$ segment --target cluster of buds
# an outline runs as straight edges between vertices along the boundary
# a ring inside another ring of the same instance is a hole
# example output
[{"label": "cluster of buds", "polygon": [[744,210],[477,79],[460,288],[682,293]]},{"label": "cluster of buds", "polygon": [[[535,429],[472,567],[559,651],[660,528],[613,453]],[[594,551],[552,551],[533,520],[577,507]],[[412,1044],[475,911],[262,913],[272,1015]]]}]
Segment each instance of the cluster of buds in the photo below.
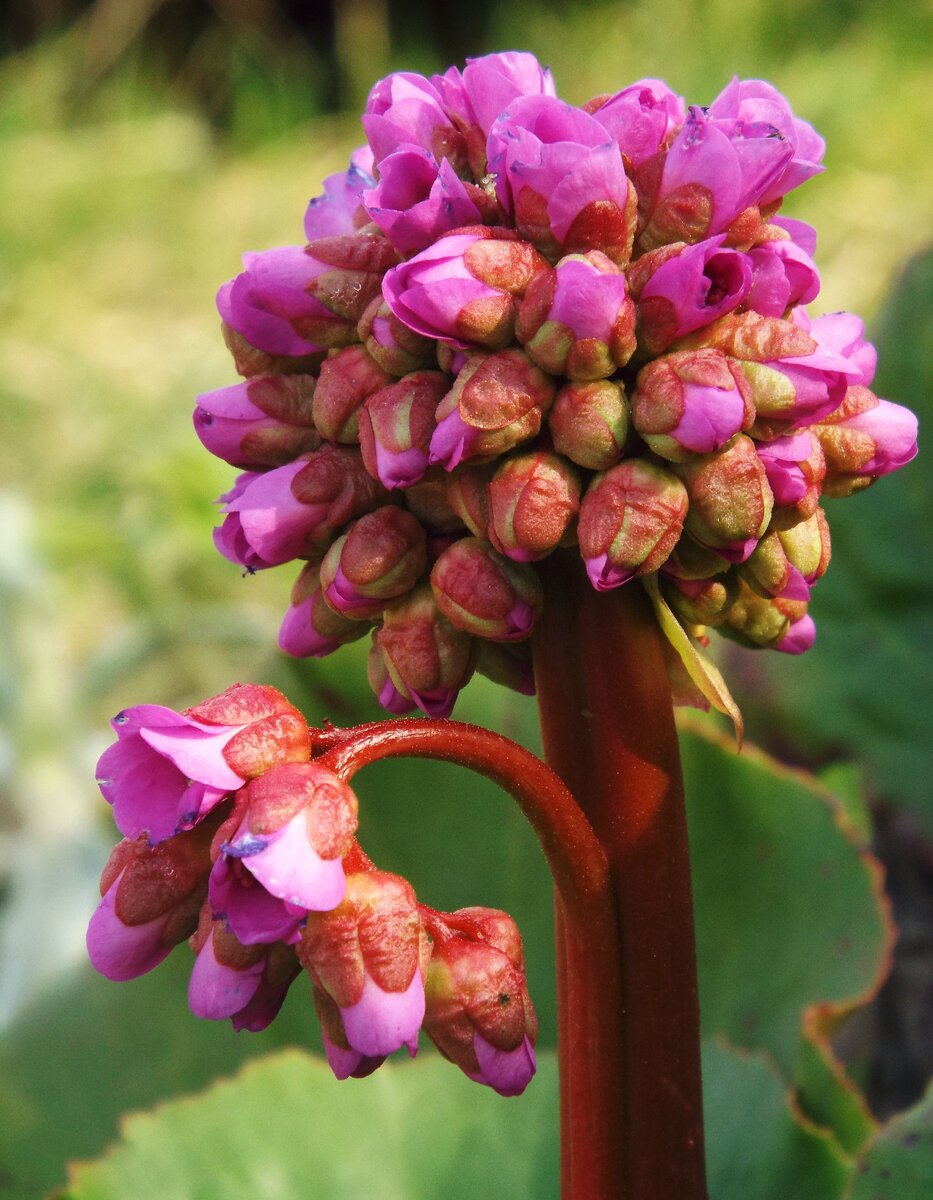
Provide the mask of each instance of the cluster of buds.
[{"label": "cluster of buds", "polygon": [[432,78],[399,72],[375,85],[362,120],[368,143],[307,207],[304,244],[252,254],[217,297],[226,339],[245,382],[199,397],[194,424],[206,447],[244,472],[222,500],[226,517],[215,538],[222,554],[249,570],[303,560],[279,644],[293,656],[322,655],[372,630],[370,681],[386,709],[446,715],[475,668],[524,691],[533,689],[526,644],[542,599],[535,563],[560,548],[577,546],[597,590],[654,575],[666,602],[693,634],[707,624],[748,646],[799,653],[813,642],[809,589],[826,567],[830,545],[820,498],[846,496],[905,464],[916,453],[916,420],[909,411],[870,392],[875,353],[854,314],[807,315],[820,286],[812,227],[778,215],[783,196],[822,169],[823,141],[769,83],[734,79],[708,107],[689,106],[659,80],[643,80],[575,108],[557,97],[551,75],[526,53],[489,54]]},{"label": "cluster of buds", "polygon": [[509,915],[485,908],[443,914],[419,904],[409,882],[376,868],[357,844],[358,802],[353,790],[316,753],[316,733],[282,695],[270,687],[239,685],[181,714],[153,704],[128,709],[113,720],[117,741],[99,759],[98,782],[123,836],[101,874],[101,902],[90,922],[86,943],[93,966],[111,980],[128,980],[149,971],[186,939],[196,955],[189,986],[189,1006],[198,1017],[231,1020],[235,1029],[262,1030],[277,1016],[290,985],[303,970],[309,975],[328,1059],[337,1078],[367,1075],[403,1045],[414,1055],[422,1026],[444,1055],[471,1077],[505,1095],[519,1095],[535,1072],[536,1017],[527,991],[521,937]]}]

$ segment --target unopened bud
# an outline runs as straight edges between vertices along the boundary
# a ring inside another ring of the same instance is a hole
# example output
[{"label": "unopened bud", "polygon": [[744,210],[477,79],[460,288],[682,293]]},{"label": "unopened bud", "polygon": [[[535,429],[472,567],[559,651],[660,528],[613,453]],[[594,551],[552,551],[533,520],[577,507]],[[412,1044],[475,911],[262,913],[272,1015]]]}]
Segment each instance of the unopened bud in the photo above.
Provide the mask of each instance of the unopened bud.
[{"label": "unopened bud", "polygon": [[370,355],[381,368],[393,376],[399,377],[432,365],[435,355],[435,342],[413,331],[396,317],[380,294],[370,302],[359,323],[358,335]]},{"label": "unopened bud", "polygon": [[829,528],[822,510],[817,509],[813,516],[789,529],[772,531],[762,538],[752,555],[741,567],[742,576],[753,590],[766,597],[778,597],[790,600],[808,601],[810,593],[810,585],[822,576],[829,564],[831,551]]},{"label": "unopened bud", "polygon": [[806,601],[780,597],[761,597],[743,582],[737,599],[728,612],[725,623],[720,627],[720,632],[746,646],[753,648],[773,648],[789,653],[801,653],[812,644],[814,628],[808,615]]},{"label": "unopened bud", "polygon": [[386,610],[382,627],[374,633],[374,650],[369,662],[370,682],[381,703],[391,711],[397,711],[401,704],[416,705],[431,717],[445,717],[450,714],[460,689],[468,682],[475,665],[475,647],[473,638],[450,624],[437,607],[428,584],[417,588],[404,599]]},{"label": "unopened bud", "polygon": [[714,550],[729,562],[743,562],[751,553],[768,526],[773,506],[773,499],[765,471],[750,438],[740,435],[716,453],[678,465],[677,470],[686,487],[690,502],[684,528],[700,543]]},{"label": "unopened bud", "polygon": [[773,528],[789,528],[813,515],[817,508],[826,471],[826,462],[820,442],[809,429],[757,445],[758,455],[764,466],[774,498],[774,507],[771,524]]},{"label": "unopened bud", "polygon": [[499,554],[486,542],[473,537],[457,539],[439,556],[431,572],[431,587],[438,608],[455,627],[480,638],[496,640],[519,640],[528,637],[543,599],[540,581],[532,568],[510,561]]},{"label": "unopened bud", "polygon": [[682,482],[667,469],[642,459],[626,459],[593,480],[581,504],[578,529],[580,551],[593,586],[600,591],[621,585],[631,578],[656,571],[663,565],[681,536],[688,505],[687,492]]},{"label": "unopened bud", "polygon": [[284,652],[294,657],[325,657],[342,645],[357,640],[367,632],[367,625],[359,620],[352,620],[337,613],[324,601],[320,586],[320,562],[309,562],[302,569],[292,591],[291,602],[280,627],[278,643]]},{"label": "unopened bud", "polygon": [[535,694],[535,681],[529,642],[493,642],[481,638],[478,642],[476,671],[492,681],[524,695],[531,696]]},{"label": "unopened bud", "polygon": [[440,404],[436,412],[437,427],[431,439],[430,461],[450,471],[465,459],[502,454],[537,435],[555,394],[555,381],[538,368],[520,349],[509,349],[469,361],[457,377],[452,389]]},{"label": "unopened bud", "polygon": [[544,558],[563,542],[579,509],[581,484],[578,471],[559,455],[542,450],[512,455],[500,464],[488,488],[488,498],[490,519],[488,536],[495,548],[515,562],[528,562]]},{"label": "unopened bud", "polygon": [[623,385],[619,381],[599,380],[587,383],[571,382],[560,389],[548,417],[548,424],[556,451],[580,466],[597,471],[606,470],[620,459],[629,432],[630,409]]},{"label": "unopened bud", "polygon": [[495,461],[476,465],[467,464],[461,466],[447,477],[446,491],[449,503],[465,526],[477,537],[484,539],[488,538],[489,518],[488,487],[497,468]]},{"label": "unopened bud", "polygon": [[717,626],[722,623],[739,594],[739,580],[730,572],[713,578],[692,580],[668,577],[662,589],[664,595],[674,612],[687,624]]},{"label": "unopened bud", "polygon": [[354,345],[334,352],[323,362],[313,402],[314,422],[323,437],[331,441],[352,444],[359,441],[359,412],[368,397],[392,382],[392,376],[380,368],[363,346]]},{"label": "unopened bud", "polygon": [[366,402],[359,419],[359,436],[363,460],[369,473],[389,489],[406,488],[421,479],[428,467],[430,441],[435,428],[435,415],[438,405],[449,389],[449,380],[441,372],[424,370],[414,372],[372,394]]},{"label": "unopened bud", "polygon": [[379,615],[387,604],[407,594],[418,581],[426,567],[426,536],[422,525],[411,513],[393,506],[384,506],[354,522],[347,533],[332,543],[321,565],[320,580],[324,600],[339,614],[356,620],[369,620]]}]

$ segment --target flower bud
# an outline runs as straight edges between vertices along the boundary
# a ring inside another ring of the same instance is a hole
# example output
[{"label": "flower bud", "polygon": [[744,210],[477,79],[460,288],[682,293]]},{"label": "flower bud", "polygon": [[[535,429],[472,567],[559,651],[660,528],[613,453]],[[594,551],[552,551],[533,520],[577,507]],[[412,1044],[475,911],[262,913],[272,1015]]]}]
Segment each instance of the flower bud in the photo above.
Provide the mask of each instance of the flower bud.
[{"label": "flower bud", "polygon": [[93,966],[104,976],[117,982],[134,978],[156,967],[176,945],[187,939],[197,927],[199,911],[205,897],[210,869],[209,845],[224,810],[217,809],[215,815],[188,832],[181,833],[152,846],[145,834],[123,840],[114,850],[104,868],[100,882],[101,901],[87,928],[87,950]]},{"label": "flower bud", "polygon": [[374,651],[369,660],[369,680],[382,705],[392,711],[410,711],[404,705],[416,705],[430,717],[445,717],[450,714],[459,691],[468,682],[475,665],[474,639],[451,625],[438,609],[429,586],[425,584],[417,588],[404,599],[386,610],[382,627],[374,633]]},{"label": "flower bud", "polygon": [[632,400],[632,422],[651,450],[670,461],[682,463],[699,454],[709,454],[721,448],[738,432],[749,427],[754,420],[754,410],[748,398],[748,387],[739,369],[717,350],[693,350],[673,353],[649,363],[639,372]]},{"label": "flower bud", "polygon": [[561,544],[579,509],[581,485],[579,474],[574,467],[558,455],[541,450],[513,455],[500,463],[488,488],[489,516],[489,539],[497,550],[516,562],[529,562],[545,557]]},{"label": "flower bud", "polygon": [[197,956],[189,984],[189,1006],[196,1016],[208,1019],[230,1019],[235,1030],[247,1029],[256,1033],[267,1027],[278,1013],[290,985],[300,970],[293,947],[280,944],[244,946],[225,926],[222,920],[212,920],[209,906],[205,905],[197,931],[189,941]]},{"label": "flower bud", "polygon": [[622,383],[609,380],[598,380],[591,382],[571,382],[560,388],[548,417],[548,424],[556,451],[580,466],[597,471],[606,470],[617,462],[621,456],[630,427],[630,407]]},{"label": "flower bud", "polygon": [[434,364],[437,343],[414,332],[398,319],[379,293],[369,304],[359,322],[358,335],[372,358],[388,374],[399,377]]},{"label": "flower bud", "polygon": [[431,572],[431,588],[439,610],[456,628],[480,638],[511,641],[528,637],[543,600],[540,582],[533,569],[510,561],[495,552],[487,542],[471,537],[456,540],[439,556]]},{"label": "flower bud", "polygon": [[[640,285],[638,304],[638,343],[645,355],[656,355],[664,351],[672,342],[708,324],[734,309],[745,300],[752,282],[752,268],[746,256],[723,246],[726,236],[720,235],[691,246],[681,242],[679,250],[666,246],[651,253],[660,259],[657,266]],[[647,269],[639,259],[642,273]]]},{"label": "flower bud", "polygon": [[459,373],[452,389],[440,404],[436,413],[437,426],[431,440],[429,461],[449,471],[466,459],[489,455],[500,455],[537,435],[554,397],[556,383],[529,360],[521,350],[510,349],[469,361]]},{"label": "flower bud", "polygon": [[307,246],[305,253],[315,264],[313,277],[307,285],[307,291],[319,308],[291,320],[295,329],[314,343],[331,348],[346,346],[357,340],[357,325],[371,301],[380,294],[382,277],[386,271],[399,260],[391,245],[373,226],[369,225],[351,234],[317,238]]},{"label": "flower bud", "polygon": [[456,1064],[470,1078],[508,1096],[521,1094],[535,1072],[534,1042],[537,1034],[537,1021],[527,988],[520,938],[509,915],[491,910],[467,909],[450,915],[452,928],[443,928],[443,917],[432,924],[434,946],[426,980],[425,1030],[445,1057]]},{"label": "flower bud", "polygon": [[451,158],[456,171],[466,166],[466,148],[464,136],[455,126],[435,84],[417,73],[396,72],[377,82],[370,91],[362,121],[368,142],[378,166],[401,146],[418,146],[432,153],[436,159]]},{"label": "flower bud", "polygon": [[450,384],[441,372],[424,370],[414,372],[372,394],[360,414],[360,443],[364,464],[371,475],[389,489],[406,488],[421,479],[428,467],[430,441],[435,427],[435,413]]},{"label": "flower bud", "polygon": [[386,872],[372,871],[348,875],[345,899],[329,912],[310,912],[297,954],[314,982],[339,1008],[346,1041],[351,1049],[368,1058],[382,1057],[405,1045],[414,1055],[424,1012],[424,989],[420,967],[423,933],[413,888],[406,880]]},{"label": "flower bud", "polygon": [[294,356],[268,353],[253,346],[243,335],[222,320],[221,331],[224,342],[233,358],[236,372],[245,378],[251,378],[258,375],[316,374],[326,354],[326,350],[322,348]]},{"label": "flower bud", "polygon": [[348,850],[357,826],[357,798],[350,788],[325,767],[313,762],[280,764],[249,783],[237,825],[220,847],[222,854],[239,860],[270,895],[304,910],[323,910],[334,908],[344,896],[345,883],[341,859]]},{"label": "flower bud", "polygon": [[375,392],[392,382],[392,376],[382,370],[361,345],[354,345],[332,353],[323,363],[313,401],[313,415],[315,424],[323,437],[331,441],[353,444],[359,441],[359,413],[366,399]]},{"label": "flower bud", "polygon": [[535,695],[535,682],[529,642],[495,642],[479,639],[476,667],[477,672],[492,681],[524,695]]},{"label": "flower bud", "polygon": [[834,497],[846,496],[869,486],[879,478],[905,465],[917,455],[917,417],[905,407],[878,398],[867,387],[853,386],[848,389],[842,406],[812,428],[821,445],[826,461],[825,494]]},{"label": "flower bud", "polygon": [[295,357],[313,354],[324,348],[326,343],[308,337],[297,328],[295,322],[305,318],[326,320],[331,314],[308,290],[317,274],[327,269],[325,265],[307,253],[303,246],[285,246],[243,255],[244,271],[220,288],[216,300],[218,310],[224,322],[254,348],[270,355]]},{"label": "flower bud", "polygon": [[728,612],[725,623],[720,627],[720,632],[750,648],[775,648],[787,653],[801,653],[812,645],[814,628],[806,610],[806,602],[782,597],[765,598],[759,595],[742,582],[738,597]]},{"label": "flower bud", "polygon": [[497,469],[496,461],[475,465],[469,464],[461,466],[447,477],[446,492],[449,503],[465,526],[476,536],[482,539],[488,539],[489,517],[488,487]]},{"label": "flower bud", "polygon": [[813,515],[817,508],[826,471],[825,458],[818,438],[809,429],[757,445],[758,455],[764,467],[774,498],[774,507],[771,524],[773,528],[786,529]]},{"label": "flower bud", "polygon": [[501,206],[513,214],[518,231],[550,256],[600,250],[621,267],[630,260],[635,227],[637,200],[635,190],[626,176],[618,146],[596,118],[554,97],[534,95],[516,98],[494,121],[487,141],[489,173],[496,178],[496,190]]},{"label": "flower bud", "polygon": [[482,223],[483,217],[470,191],[481,192],[473,184],[467,185],[458,177],[449,160],[442,158],[438,164],[433,154],[417,145],[402,145],[379,162],[379,184],[363,193],[363,200],[369,214],[400,254],[409,255],[425,248],[453,229]]},{"label": "flower bud", "polygon": [[321,446],[321,437],[314,424],[312,408],[316,379],[309,375],[293,374],[289,375],[256,375],[242,383],[199,395],[194,415],[195,430],[203,445],[211,452],[234,466],[259,468],[282,465]]},{"label": "flower bud", "polygon": [[294,657],[325,657],[342,645],[357,640],[367,632],[367,625],[359,620],[352,620],[337,613],[325,602],[320,589],[320,562],[310,562],[303,567],[292,590],[291,602],[280,627],[278,644],[284,652]]},{"label": "flower bud", "polygon": [[714,550],[729,562],[742,562],[750,555],[769,523],[773,505],[773,498],[764,468],[750,438],[740,435],[722,449],[712,454],[680,464],[677,469],[689,497],[689,507],[684,528],[702,544]]},{"label": "flower bud", "polygon": [[663,595],[677,615],[687,624],[717,626],[724,621],[729,610],[739,595],[739,579],[730,572],[712,578],[695,580],[667,577],[662,588]]},{"label": "flower bud", "polygon": [[753,553],[741,568],[741,574],[752,589],[762,596],[806,601],[810,598],[810,585],[825,573],[830,560],[831,548],[829,528],[822,510],[817,508],[813,516],[789,529],[771,531],[763,537]]},{"label": "flower bud", "polygon": [[402,322],[417,333],[463,348],[479,345],[498,349],[512,339],[518,302],[534,276],[548,266],[533,247],[507,229],[474,226],[443,237],[411,259],[388,271],[382,282],[383,295],[390,309]]},{"label": "flower bud", "polygon": [[611,96],[595,98],[584,106],[619,144],[620,151],[636,169],[657,154],[683,122],[685,114],[684,101],[661,80],[644,79],[630,85]]},{"label": "flower bud", "polygon": [[225,509],[228,515],[214,537],[220,553],[248,567],[277,565],[301,557],[315,557],[329,544],[336,530],[386,501],[386,491],[366,470],[358,450],[329,444],[295,462],[246,480],[244,488],[227,493]]},{"label": "flower bud", "polygon": [[586,381],[607,377],[627,363],[635,348],[634,325],[635,309],[627,293],[625,276],[601,251],[593,250],[583,254],[565,256],[552,268],[536,276],[532,281],[519,307],[516,323],[516,337],[532,360],[549,373]]},{"label": "flower bud", "polygon": [[310,757],[310,734],[302,716],[273,688],[237,684],[224,693],[181,714],[162,706],[144,705],[124,710],[111,722],[119,740],[102,755],[97,765],[97,780],[103,796],[113,805],[116,825],[125,836],[133,838],[145,832],[153,844],[201,821],[218,803],[247,780],[279,761],[301,761]]},{"label": "flower bud", "polygon": [[352,524],[348,532],[332,543],[321,565],[320,580],[324,601],[340,615],[356,620],[369,620],[379,615],[387,604],[407,594],[421,577],[427,564],[425,530],[411,513],[396,507],[386,506],[362,517]]},{"label": "flower bud", "polygon": [[681,535],[688,503],[686,489],[679,479],[667,469],[642,459],[625,459],[616,466],[594,478],[583,499],[580,509],[578,532],[580,551],[593,586],[600,591],[621,585],[632,578],[657,571],[669,556]]},{"label": "flower bud", "polygon": [[420,522],[428,534],[429,559],[433,559],[434,553],[433,547],[438,538],[443,541],[451,536],[464,533],[463,525],[458,515],[450,505],[447,494],[447,481],[442,472],[431,471],[428,477],[406,488],[402,494],[406,507]]},{"label": "flower bud", "polygon": [[782,317],[791,307],[808,304],[817,297],[820,289],[820,277],[811,256],[789,237],[780,237],[754,246],[747,255],[752,271],[751,285],[746,298],[747,307],[767,316]]}]

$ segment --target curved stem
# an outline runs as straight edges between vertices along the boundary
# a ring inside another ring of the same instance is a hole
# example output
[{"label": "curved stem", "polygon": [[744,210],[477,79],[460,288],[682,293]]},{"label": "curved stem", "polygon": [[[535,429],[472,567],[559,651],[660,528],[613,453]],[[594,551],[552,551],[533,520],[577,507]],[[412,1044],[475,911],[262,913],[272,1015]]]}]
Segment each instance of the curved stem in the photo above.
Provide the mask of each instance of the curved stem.
[{"label": "curved stem", "polygon": [[[578,558],[555,555],[541,565],[548,602],[534,638],[535,672],[546,758],[571,789],[592,824],[609,861],[619,934],[614,951],[621,965],[622,995],[614,1026],[623,1061],[613,1098],[619,1118],[614,1189],[591,1192],[583,1182],[587,1159],[602,1152],[593,1145],[588,1126],[590,1114],[604,1099],[588,1093],[574,1075],[574,1053],[569,1058],[563,1141],[569,1148],[570,1181],[564,1196],[579,1200],[608,1196],[633,1200],[701,1200],[705,1199],[698,1009],[691,883],[679,751],[660,633],[644,591],[635,583],[600,595],[589,584]],[[557,955],[565,964],[558,1002],[570,1025],[566,1039],[572,1048],[576,1039],[578,970],[570,938]]]},{"label": "curved stem", "polygon": [[[559,1055],[561,1083],[562,1193],[580,1200],[612,1200],[619,1195],[619,1164],[625,1156],[621,1143],[626,1133],[619,1104],[621,1075],[619,935],[606,854],[573,796],[551,769],[523,748],[488,730],[455,722],[398,719],[345,730],[327,729],[315,739],[323,762],[345,779],[363,766],[386,756],[410,755],[450,761],[482,773],[500,785],[516,799],[538,835],[555,881],[558,937]],[[579,1127],[586,1106],[586,1143],[566,1137],[572,1098]]]}]

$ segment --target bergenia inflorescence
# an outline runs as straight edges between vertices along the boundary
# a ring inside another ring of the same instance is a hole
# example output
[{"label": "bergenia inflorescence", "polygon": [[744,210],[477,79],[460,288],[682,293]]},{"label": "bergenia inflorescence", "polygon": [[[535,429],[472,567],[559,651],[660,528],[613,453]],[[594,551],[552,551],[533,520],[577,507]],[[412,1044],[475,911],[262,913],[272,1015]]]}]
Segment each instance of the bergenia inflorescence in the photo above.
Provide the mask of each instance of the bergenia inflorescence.
[{"label": "bergenia inflorescence", "polygon": [[101,901],[87,928],[88,953],[95,968],[112,980],[129,980],[151,970],[186,939],[194,953],[188,1003],[198,1017],[230,1020],[236,1030],[261,1031],[277,1016],[291,983],[305,970],[322,1029],[325,1052],[336,1077],[365,1076],[403,1045],[414,1055],[422,1027],[445,1056],[472,1078],[507,1096],[521,1093],[535,1072],[536,1018],[527,988],[521,939],[512,917],[493,909],[469,908],[448,915],[420,905],[408,880],[376,868],[357,842],[358,800],[348,784],[325,763],[318,735],[273,687],[236,685],[184,714],[151,704],[126,710],[112,721],[117,738],[98,763],[98,782],[125,839],[115,848],[100,878]]},{"label": "bergenia inflorescence", "polygon": [[296,656],[322,656],[372,630],[369,680],[385,709],[447,715],[475,668],[524,691],[533,688],[526,646],[543,599],[535,564],[559,548],[577,547],[594,588],[610,590],[640,578],[693,636],[709,625],[745,645],[799,654],[814,641],[808,602],[831,552],[821,496],[845,497],[910,461],[916,451],[916,420],[909,411],[870,392],[876,356],[858,316],[807,313],[820,288],[812,227],[779,215],[783,196],[822,169],[823,141],[770,83],[734,79],[708,107],[689,106],[660,80],[643,80],[575,108],[557,97],[552,76],[527,53],[489,54],[432,78],[398,72],[374,86],[362,120],[368,143],[307,207],[304,244],[253,253],[217,297],[226,339],[245,382],[199,397],[194,423],[206,447],[243,471],[222,501],[226,516],[215,537],[220,553],[251,571],[298,560],[303,563],[280,634],[281,648]]}]

